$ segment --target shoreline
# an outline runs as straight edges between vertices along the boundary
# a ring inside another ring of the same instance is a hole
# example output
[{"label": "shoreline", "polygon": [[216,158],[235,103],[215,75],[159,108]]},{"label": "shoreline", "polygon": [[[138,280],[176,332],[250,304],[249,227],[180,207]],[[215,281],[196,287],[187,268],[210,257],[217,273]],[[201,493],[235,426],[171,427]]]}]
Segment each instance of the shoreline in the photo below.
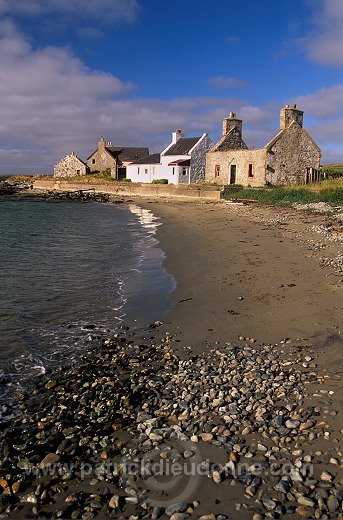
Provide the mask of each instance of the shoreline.
[{"label": "shoreline", "polygon": [[[327,229],[328,218],[281,209],[213,203],[136,201],[162,220],[157,232],[158,246],[166,255],[164,266],[175,278],[176,287],[171,296],[175,304],[162,322],[140,330],[123,330],[113,337],[98,337],[92,333],[80,366],[72,370],[65,366],[37,382],[36,391],[19,402],[26,421],[17,420],[2,433],[1,507],[12,518],[114,518],[141,518],[223,520],[244,520],[317,518],[325,520],[341,517],[343,511],[342,398],[342,341],[340,336],[342,271],[338,259],[342,245],[334,224]],[[177,463],[181,473],[160,479],[156,471],[162,465],[165,473]],[[325,266],[335,259],[337,265]]]}]

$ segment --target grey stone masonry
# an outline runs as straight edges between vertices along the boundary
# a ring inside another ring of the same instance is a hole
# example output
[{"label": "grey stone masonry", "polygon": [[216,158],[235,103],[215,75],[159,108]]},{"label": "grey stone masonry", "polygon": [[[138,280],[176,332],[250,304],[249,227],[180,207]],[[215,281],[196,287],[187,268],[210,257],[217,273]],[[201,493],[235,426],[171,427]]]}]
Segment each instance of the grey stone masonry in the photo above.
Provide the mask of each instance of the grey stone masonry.
[{"label": "grey stone masonry", "polygon": [[271,141],[261,148],[248,148],[242,138],[242,129],[241,120],[237,119],[235,114],[230,113],[230,117],[223,120],[223,135],[220,141],[206,154],[206,171],[205,180],[210,183],[223,184],[238,184],[255,187],[262,186],[267,184],[278,185],[303,184],[311,182],[317,182],[320,178],[320,163],[321,153],[320,149],[303,127],[303,111],[297,109],[296,104],[291,107],[287,104],[280,112],[280,130]]},{"label": "grey stone masonry", "polygon": [[67,155],[59,161],[54,165],[54,177],[66,177],[83,176],[87,174],[87,166],[82,160],[78,158],[74,152],[69,155]]}]

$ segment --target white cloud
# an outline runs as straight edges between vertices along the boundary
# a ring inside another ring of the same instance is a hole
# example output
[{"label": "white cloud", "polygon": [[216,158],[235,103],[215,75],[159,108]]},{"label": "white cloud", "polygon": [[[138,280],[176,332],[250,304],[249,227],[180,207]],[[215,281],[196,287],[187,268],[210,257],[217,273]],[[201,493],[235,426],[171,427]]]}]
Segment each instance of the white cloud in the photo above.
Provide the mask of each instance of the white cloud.
[{"label": "white cloud", "polygon": [[[0,173],[52,173],[54,163],[66,154],[75,151],[80,158],[86,159],[94,150],[101,135],[119,146],[148,146],[151,152],[161,151],[170,141],[170,134],[179,127],[189,136],[195,136],[207,132],[215,142],[220,138],[222,119],[232,111],[243,120],[244,138],[249,146],[260,147],[267,143],[278,130],[279,104],[274,102],[263,106],[254,106],[244,98],[206,96],[195,98],[177,98],[166,100],[138,98],[134,96],[134,86],[108,73],[91,70],[67,48],[48,47],[35,50],[12,22],[5,19],[0,24]],[[330,159],[339,155],[340,144],[343,140],[343,85],[336,85],[293,100],[305,113],[305,127],[322,148],[328,147]],[[306,115],[313,119],[312,126],[306,125]]]},{"label": "white cloud", "polygon": [[211,85],[217,88],[223,89],[227,89],[231,88],[240,89],[244,88],[247,86],[247,82],[238,78],[230,77],[225,77],[220,75],[210,78],[209,81],[210,85]]},{"label": "white cloud", "polygon": [[342,0],[324,0],[319,3],[319,8],[316,8],[313,15],[314,31],[301,41],[304,46],[308,54],[309,59],[317,63],[323,64],[328,66],[339,67],[343,66],[343,4]]},{"label": "white cloud", "polygon": [[308,114],[317,118],[326,119],[336,118],[340,116],[343,117],[343,83],[326,88],[322,88],[315,92],[308,95],[298,96],[295,100],[299,107]]},{"label": "white cloud", "polygon": [[139,8],[137,0],[80,0],[76,1],[66,0],[16,0],[14,3],[13,0],[0,0],[0,14],[13,17],[19,16],[29,17],[57,15],[65,15],[74,16],[80,19],[85,19],[100,20],[105,23],[114,21],[129,22],[133,22],[136,18]]}]

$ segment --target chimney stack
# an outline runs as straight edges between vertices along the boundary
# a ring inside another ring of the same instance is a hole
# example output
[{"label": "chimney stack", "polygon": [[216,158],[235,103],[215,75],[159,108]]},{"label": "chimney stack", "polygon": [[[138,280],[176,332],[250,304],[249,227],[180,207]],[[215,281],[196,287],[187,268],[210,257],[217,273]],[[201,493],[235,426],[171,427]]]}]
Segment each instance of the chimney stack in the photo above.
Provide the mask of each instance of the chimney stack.
[{"label": "chimney stack", "polygon": [[172,133],[172,143],[175,144],[179,139],[184,137],[184,135],[181,130],[182,129],[176,129],[175,132]]},{"label": "chimney stack", "polygon": [[280,130],[284,130],[284,129],[288,128],[293,121],[297,123],[301,128],[303,125],[303,116],[304,112],[300,110],[298,110],[296,104],[293,104],[291,108],[287,104],[284,109],[283,107],[280,111]]},{"label": "chimney stack", "polygon": [[98,142],[98,149],[102,151],[105,151],[106,142],[104,138],[101,136],[100,140]]},{"label": "chimney stack", "polygon": [[237,118],[235,113],[231,112],[230,111],[229,117],[223,119],[222,133],[222,137],[226,136],[230,131],[234,128],[238,130],[241,135],[242,133],[242,120],[241,120]]}]

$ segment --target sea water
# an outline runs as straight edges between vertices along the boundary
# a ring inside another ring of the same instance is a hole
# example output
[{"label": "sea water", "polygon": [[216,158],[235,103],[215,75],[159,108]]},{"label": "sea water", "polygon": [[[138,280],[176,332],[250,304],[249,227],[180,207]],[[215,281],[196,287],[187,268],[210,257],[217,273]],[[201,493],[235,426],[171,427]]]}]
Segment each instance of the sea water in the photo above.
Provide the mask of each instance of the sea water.
[{"label": "sea water", "polygon": [[33,200],[0,199],[0,396],[6,396],[17,387],[22,388],[30,380],[57,364],[71,361],[86,346],[86,337],[99,331],[114,331],[124,322],[145,325],[160,319],[171,306],[169,297],[174,285],[173,279],[162,266],[164,256],[157,244],[155,233],[159,221],[151,212],[135,205],[63,202],[52,202]]}]

